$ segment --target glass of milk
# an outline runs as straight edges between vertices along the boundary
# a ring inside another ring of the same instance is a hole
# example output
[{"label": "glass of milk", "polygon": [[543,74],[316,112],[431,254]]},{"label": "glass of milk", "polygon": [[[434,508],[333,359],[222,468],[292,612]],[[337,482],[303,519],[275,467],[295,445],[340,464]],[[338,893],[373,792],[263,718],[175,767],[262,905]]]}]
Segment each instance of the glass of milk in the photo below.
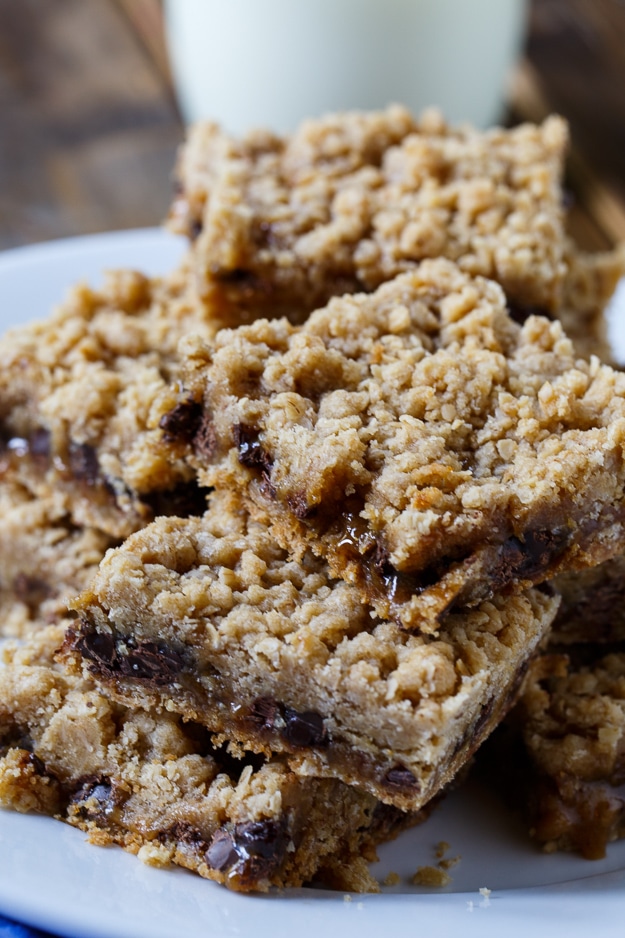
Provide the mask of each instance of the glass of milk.
[{"label": "glass of milk", "polygon": [[290,132],[304,118],[339,110],[380,108],[397,101],[417,112],[430,105],[438,105],[451,122],[467,120],[484,127],[500,118],[506,87],[506,78],[520,48],[524,32],[526,0],[165,0],[167,34],[174,79],[183,115],[188,122],[203,118],[214,119],[237,134],[262,125],[280,132]]}]

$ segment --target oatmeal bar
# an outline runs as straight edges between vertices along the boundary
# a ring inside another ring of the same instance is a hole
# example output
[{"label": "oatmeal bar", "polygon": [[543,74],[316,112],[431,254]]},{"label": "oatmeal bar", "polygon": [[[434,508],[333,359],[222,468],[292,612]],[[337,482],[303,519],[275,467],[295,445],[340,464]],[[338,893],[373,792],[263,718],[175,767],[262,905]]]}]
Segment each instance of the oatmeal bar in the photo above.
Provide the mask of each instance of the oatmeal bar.
[{"label": "oatmeal bar", "polygon": [[371,796],[334,780],[302,779],[282,762],[242,753],[236,758],[213,746],[206,730],[171,714],[131,710],[107,699],[90,681],[70,676],[53,663],[53,651],[62,640],[63,629],[50,627],[24,647],[9,654],[10,664],[0,671],[0,804],[22,811],[53,815],[87,832],[92,844],[118,844],[151,865],[177,864],[239,891],[266,891],[271,886],[297,886],[314,878],[342,890],[377,891],[377,884],[368,872],[366,860],[375,858],[375,845],[424,818],[381,805]]},{"label": "oatmeal bar", "polygon": [[0,635],[21,636],[33,629],[67,616],[67,602],[88,585],[106,550],[118,542],[102,532],[92,528],[81,528],[73,524],[67,497],[60,492],[52,492],[49,496],[38,498],[18,485],[12,485],[5,480],[0,485]]},{"label": "oatmeal bar", "polygon": [[550,655],[538,660],[530,671],[516,717],[520,724],[528,762],[521,776],[531,820],[531,834],[548,851],[574,849],[589,859],[603,858],[607,843],[625,835],[625,652],[610,654],[586,664],[569,665],[565,656]]},{"label": "oatmeal bar", "polygon": [[235,141],[213,123],[194,126],[179,159],[179,193],[171,211],[171,227],[194,238],[194,263],[201,291],[222,309],[234,306],[237,317],[246,305],[252,314],[288,315],[296,320],[335,295],[370,290],[426,258],[443,256],[458,262],[465,271],[499,280],[511,303],[553,310],[559,308],[565,271],[561,174],[567,139],[566,124],[554,116],[540,126],[525,125],[509,130],[497,128],[483,132],[468,126],[448,127],[439,114],[430,110],[418,120],[402,107],[394,106],[380,112],[352,112],[306,121],[290,139],[259,131]]},{"label": "oatmeal bar", "polygon": [[180,463],[169,464],[150,444],[150,435],[158,432],[158,399],[168,400],[170,382],[175,378],[177,340],[189,330],[208,337],[216,327],[207,307],[195,298],[184,266],[164,280],[151,280],[133,271],[112,272],[101,291],[79,285],[48,320],[16,328],[0,340],[0,483],[19,485],[44,500],[62,493],[69,505],[73,525],[98,529],[113,537],[123,537],[163,511],[203,511],[204,503],[191,472]]},{"label": "oatmeal bar", "polygon": [[337,778],[370,790],[378,799],[406,810],[418,810],[454,777],[510,706],[528,662],[548,628],[559,602],[553,595],[531,590],[506,599],[498,595],[469,612],[448,615],[438,637],[412,634],[392,622],[379,620],[351,585],[331,578],[324,563],[308,552],[298,563],[272,540],[266,525],[248,518],[229,494],[214,495],[204,518],[161,518],[106,555],[91,588],[74,605],[80,620],[69,632],[65,651],[112,695],[126,703],[178,713],[256,751],[289,753],[289,764],[300,774]]},{"label": "oatmeal bar", "polygon": [[625,460],[625,375],[597,361],[578,360],[560,325],[533,315],[520,327],[507,315],[502,289],[494,282],[468,276],[447,260],[428,261],[372,293],[337,298],[298,328],[281,319],[219,332],[212,343],[188,342],[184,384],[178,407],[187,408],[185,431],[167,437],[175,453],[194,459],[204,483],[238,491],[253,511],[268,512],[278,541],[298,555],[308,547],[328,560],[332,573],[355,585],[382,618],[392,617],[408,628],[435,631],[450,607],[476,604],[499,590],[523,588],[571,567],[582,568],[609,558],[625,548]]}]

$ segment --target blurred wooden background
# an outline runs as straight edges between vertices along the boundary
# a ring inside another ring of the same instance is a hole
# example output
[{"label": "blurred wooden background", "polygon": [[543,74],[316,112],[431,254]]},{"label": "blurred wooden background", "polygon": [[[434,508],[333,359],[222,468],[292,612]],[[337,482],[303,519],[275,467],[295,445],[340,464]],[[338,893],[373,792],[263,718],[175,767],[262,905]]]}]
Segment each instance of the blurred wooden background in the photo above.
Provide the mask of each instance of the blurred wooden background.
[{"label": "blurred wooden background", "polygon": [[[171,193],[171,172],[183,129],[172,89],[163,34],[159,0],[0,0],[0,249],[53,238],[99,231],[159,224],[166,211]],[[570,164],[570,184],[576,198],[571,223],[575,236],[587,247],[601,247],[625,237],[625,0],[532,0],[525,55],[512,86],[509,120],[538,119],[553,109],[570,119],[574,146]]]}]

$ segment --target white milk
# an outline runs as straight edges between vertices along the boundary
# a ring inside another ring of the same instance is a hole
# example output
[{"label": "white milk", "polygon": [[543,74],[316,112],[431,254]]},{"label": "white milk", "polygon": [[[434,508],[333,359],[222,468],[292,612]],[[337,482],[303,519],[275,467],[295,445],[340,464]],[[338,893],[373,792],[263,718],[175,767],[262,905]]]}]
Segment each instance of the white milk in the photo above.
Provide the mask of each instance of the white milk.
[{"label": "white milk", "polygon": [[291,131],[302,118],[336,110],[378,108],[393,102],[403,102],[416,112],[431,104],[439,105],[451,121],[469,120],[482,127],[498,120],[504,98],[506,78],[522,41],[525,16],[525,0],[166,0],[165,8],[172,67],[183,115],[189,121],[210,117],[237,134],[259,124],[280,131]]}]

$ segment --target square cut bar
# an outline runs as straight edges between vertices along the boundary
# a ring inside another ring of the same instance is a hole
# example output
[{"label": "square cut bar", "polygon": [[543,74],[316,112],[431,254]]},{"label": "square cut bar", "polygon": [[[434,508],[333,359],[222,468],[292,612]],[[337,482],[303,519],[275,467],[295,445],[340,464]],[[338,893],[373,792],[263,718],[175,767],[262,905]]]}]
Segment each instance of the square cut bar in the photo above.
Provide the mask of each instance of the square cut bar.
[{"label": "square cut bar", "polygon": [[621,651],[605,654],[598,646],[571,649],[571,656],[547,655],[537,660],[531,668],[518,706],[510,719],[521,735],[515,756],[506,759],[515,776],[513,790],[529,816],[531,836],[549,852],[560,850],[578,852],[590,860],[604,857],[607,844],[625,835],[625,653]]},{"label": "square cut bar", "polygon": [[450,128],[434,110],[417,119],[400,106],[377,112],[350,112],[307,121],[289,138],[258,131],[238,141],[213,124],[197,124],[183,148],[178,165],[179,194],[171,209],[171,226],[194,239],[194,263],[201,291],[220,307],[249,308],[254,316],[264,309],[266,315],[284,314],[296,318],[341,293],[369,291],[426,258],[443,256],[458,262],[465,271],[499,280],[512,304],[555,310],[560,306],[565,265],[561,176],[568,135],[565,122],[553,116],[542,125],[479,131],[467,125]]},{"label": "square cut bar", "polygon": [[309,552],[297,563],[273,541],[265,524],[250,520],[229,495],[217,494],[204,518],[161,518],[107,554],[92,585],[74,605],[80,621],[69,630],[64,652],[111,694],[126,703],[178,713],[254,751],[288,753],[289,763],[299,774],[336,778],[368,790],[382,801],[406,810],[418,810],[449,783],[511,706],[530,659],[547,632],[560,600],[535,589],[505,599],[499,595],[469,611],[448,616],[438,637],[410,633],[392,622],[379,620],[350,584],[330,578],[326,565]]},{"label": "square cut bar", "polygon": [[299,886],[313,878],[334,888],[378,892],[378,885],[367,869],[367,860],[375,859],[375,846],[425,818],[426,812],[407,814],[379,803],[370,795],[330,779],[302,779],[281,762],[239,752],[239,759],[213,746],[205,729],[166,712],[153,713],[125,708],[106,698],[90,681],[70,676],[53,663],[53,652],[63,638],[63,629],[52,627],[39,633],[29,644],[9,653],[10,663],[0,670],[0,804],[24,812],[37,812],[55,816],[88,833],[91,842],[98,845],[118,844],[153,866],[180,865],[238,891],[266,891],[271,886]]},{"label": "square cut bar", "polygon": [[197,464],[203,483],[238,491],[253,511],[268,512],[276,539],[298,555],[308,547],[328,560],[332,574],[351,582],[383,618],[392,617],[409,629],[436,630],[449,608],[475,604],[497,591],[524,588],[572,567],[585,568],[623,551],[625,544],[625,376],[597,360],[579,360],[559,324],[533,315],[521,327],[508,316],[501,288],[494,282],[468,276],[449,260],[433,260],[368,294],[335,298],[298,328],[281,319],[219,332],[212,343],[188,342],[180,403],[192,416],[177,439],[170,433],[167,444]]},{"label": "square cut bar", "polygon": [[162,512],[201,510],[206,507],[188,468],[179,463],[170,464],[150,444],[151,435],[159,436],[159,400],[164,397],[166,411],[170,385],[176,374],[176,348],[180,337],[190,330],[207,337],[217,328],[208,308],[193,293],[184,266],[164,279],[149,279],[135,271],[113,271],[100,291],[81,285],[72,290],[63,304],[46,320],[13,329],[0,340],[0,484],[20,485],[37,498],[66,498],[71,522],[76,526],[101,530],[111,537],[121,538]]}]

